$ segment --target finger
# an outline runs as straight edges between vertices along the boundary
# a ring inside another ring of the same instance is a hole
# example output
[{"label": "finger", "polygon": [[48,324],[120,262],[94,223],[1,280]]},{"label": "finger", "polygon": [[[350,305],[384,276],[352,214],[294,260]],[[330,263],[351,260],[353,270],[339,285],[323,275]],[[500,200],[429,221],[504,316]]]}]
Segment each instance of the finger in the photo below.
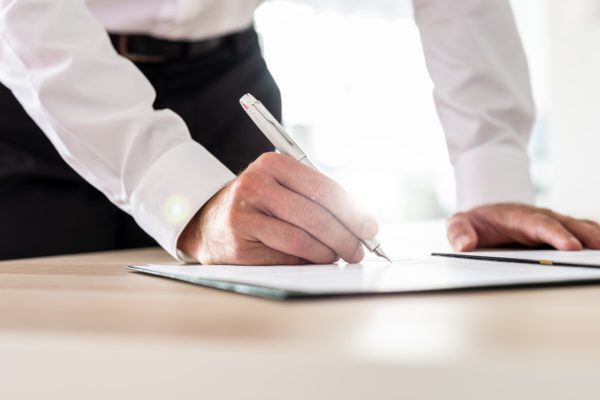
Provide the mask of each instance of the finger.
[{"label": "finger", "polygon": [[290,224],[271,217],[256,215],[254,223],[261,228],[254,231],[254,234],[257,239],[270,248],[286,254],[298,257],[309,261],[316,264],[330,264],[338,260],[338,256],[334,251],[324,245],[305,231]]},{"label": "finger", "polygon": [[266,211],[277,218],[304,230],[316,239],[332,250],[347,262],[352,263],[360,262],[364,256],[364,251],[361,244],[355,235],[330,213],[318,204],[294,192],[280,186],[272,188],[264,197]]},{"label": "finger", "polygon": [[561,220],[562,224],[571,232],[575,235],[578,240],[586,247],[592,249],[600,249],[600,227],[590,221],[579,220],[568,217],[563,217]]},{"label": "finger", "polygon": [[551,245],[557,249],[567,251],[581,250],[583,247],[581,243],[558,219],[542,214],[534,214],[521,223],[521,227],[526,235],[527,239],[531,239],[540,243],[546,243]]},{"label": "finger", "polygon": [[310,262],[302,258],[284,253],[264,246],[260,246],[261,248],[254,251],[247,252],[248,260],[238,264],[240,265],[297,265],[310,264]]},{"label": "finger", "polygon": [[581,221],[583,221],[591,225],[600,230],[600,224],[596,221],[585,219]]},{"label": "finger", "polygon": [[471,251],[477,247],[478,243],[478,236],[476,231],[466,214],[462,213],[457,213],[448,220],[447,227],[447,237],[453,249],[460,252]]},{"label": "finger", "polygon": [[348,192],[333,180],[313,169],[302,164],[290,157],[285,156],[273,157],[268,162],[272,164],[270,169],[277,180],[280,184],[301,195],[319,204],[340,220],[343,225],[361,239],[372,239],[377,235],[378,225],[373,216],[357,206]]}]

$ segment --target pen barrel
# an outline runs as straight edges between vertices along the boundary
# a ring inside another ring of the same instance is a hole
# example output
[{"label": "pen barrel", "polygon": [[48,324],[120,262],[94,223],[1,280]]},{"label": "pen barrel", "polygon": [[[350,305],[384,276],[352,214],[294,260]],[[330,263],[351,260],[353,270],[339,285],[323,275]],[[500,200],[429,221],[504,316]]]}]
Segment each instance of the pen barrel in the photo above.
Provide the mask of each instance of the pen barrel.
[{"label": "pen barrel", "polygon": [[314,164],[313,165],[305,154],[303,157],[298,160],[298,161],[307,166],[316,170],[316,168]]},{"label": "pen barrel", "polygon": [[373,239],[371,240],[360,240],[363,245],[371,252],[375,251],[379,246],[380,248],[380,244],[377,240]]}]

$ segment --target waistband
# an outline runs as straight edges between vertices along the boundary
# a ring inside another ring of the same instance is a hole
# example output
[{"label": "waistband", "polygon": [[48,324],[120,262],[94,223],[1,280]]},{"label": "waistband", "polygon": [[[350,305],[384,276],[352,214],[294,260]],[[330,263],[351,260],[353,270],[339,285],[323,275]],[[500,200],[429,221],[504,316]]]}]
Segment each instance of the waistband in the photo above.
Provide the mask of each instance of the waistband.
[{"label": "waistband", "polygon": [[124,57],[136,63],[164,63],[172,61],[179,61],[189,59],[193,59],[205,56],[215,53],[227,47],[233,47],[239,50],[256,45],[257,41],[257,35],[253,26],[245,30],[215,38],[194,41],[166,40],[144,35],[138,35],[114,33],[110,33],[110,39],[118,53]]}]

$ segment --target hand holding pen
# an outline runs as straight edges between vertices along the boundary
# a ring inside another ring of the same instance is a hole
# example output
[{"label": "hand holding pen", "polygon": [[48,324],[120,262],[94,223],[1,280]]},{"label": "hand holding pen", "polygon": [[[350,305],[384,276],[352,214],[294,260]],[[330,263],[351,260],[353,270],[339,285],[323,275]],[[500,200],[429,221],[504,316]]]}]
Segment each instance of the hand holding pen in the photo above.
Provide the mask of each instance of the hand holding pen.
[{"label": "hand holding pen", "polygon": [[[257,126],[270,141],[280,153],[288,155],[307,166],[316,169],[316,168],[309,160],[307,156],[304,152],[266,108],[256,99],[251,94],[247,94],[240,99],[240,103],[246,112]],[[373,238],[367,239],[359,237],[361,242],[368,250],[389,261],[391,261],[382,248],[379,242]]]},{"label": "hand holding pen", "polygon": [[266,153],[261,156],[239,176],[215,195],[197,214],[181,235],[178,245],[183,252],[204,264],[276,265],[309,263],[328,264],[341,258],[350,263],[360,262],[365,257],[360,240],[369,241],[374,239],[379,228],[374,218],[355,204],[350,195],[331,179],[290,156],[274,153]]}]

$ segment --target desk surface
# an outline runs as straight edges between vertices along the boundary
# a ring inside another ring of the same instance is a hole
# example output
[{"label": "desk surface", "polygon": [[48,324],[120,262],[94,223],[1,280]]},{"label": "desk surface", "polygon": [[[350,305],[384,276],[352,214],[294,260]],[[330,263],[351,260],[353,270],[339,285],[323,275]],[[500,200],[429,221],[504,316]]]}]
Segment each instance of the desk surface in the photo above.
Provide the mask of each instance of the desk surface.
[{"label": "desk surface", "polygon": [[[505,398],[519,384],[521,394],[550,397],[578,393],[580,398],[600,384],[600,286],[461,292],[442,294],[401,295],[285,302],[269,301],[125,271],[125,265],[169,261],[168,255],[157,249],[139,250],[0,262],[0,382],[1,398],[34,398],[72,395],[99,398],[143,395],[147,398],[181,397],[227,398],[243,394],[251,398],[276,398],[285,393],[285,398],[364,398],[376,392],[379,398],[398,398],[398,395],[456,398],[485,393],[487,398]],[[423,243],[440,243],[444,229],[438,224],[423,231],[431,232]],[[418,241],[408,228],[405,240]]]}]

